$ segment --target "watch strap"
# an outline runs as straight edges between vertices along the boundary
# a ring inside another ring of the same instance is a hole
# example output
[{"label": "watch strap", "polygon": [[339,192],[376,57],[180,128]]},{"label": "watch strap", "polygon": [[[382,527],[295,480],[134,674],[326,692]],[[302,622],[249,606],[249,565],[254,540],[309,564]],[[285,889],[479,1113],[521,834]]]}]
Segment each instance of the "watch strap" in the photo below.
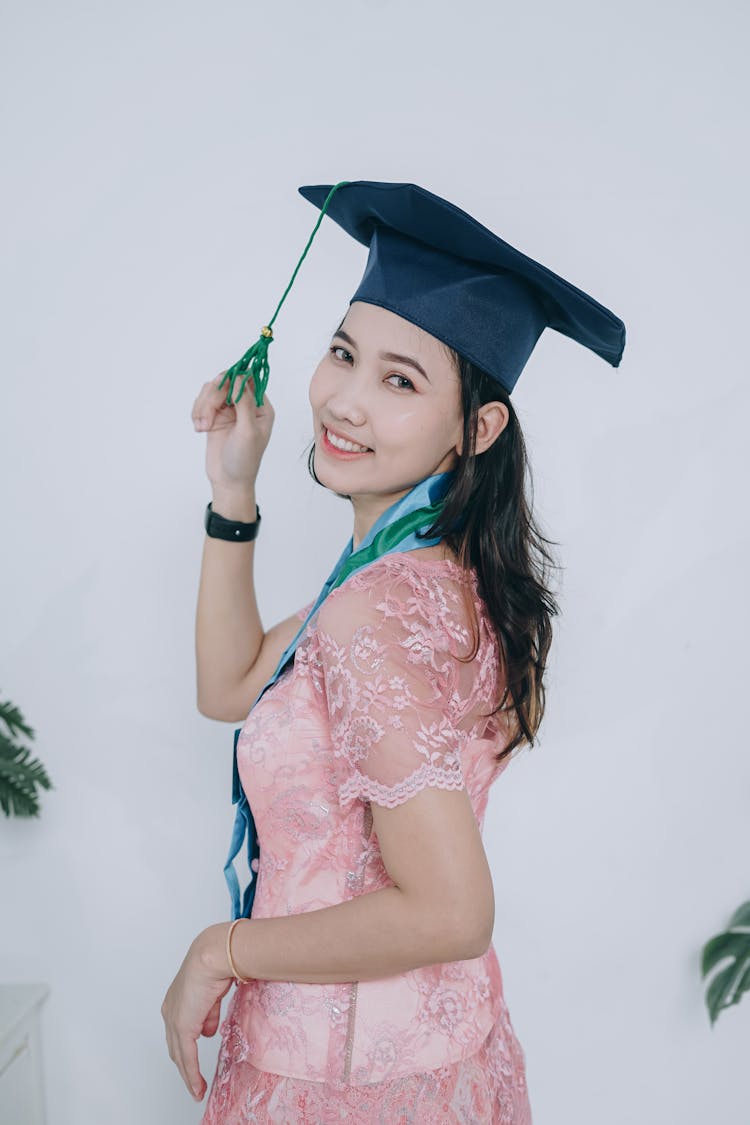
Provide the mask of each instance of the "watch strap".
[{"label": "watch strap", "polygon": [[245,522],[229,520],[213,511],[211,501],[206,507],[204,522],[206,532],[209,537],[223,539],[229,541],[244,542],[253,540],[257,537],[261,520],[260,510],[256,502],[256,520],[252,522]]}]

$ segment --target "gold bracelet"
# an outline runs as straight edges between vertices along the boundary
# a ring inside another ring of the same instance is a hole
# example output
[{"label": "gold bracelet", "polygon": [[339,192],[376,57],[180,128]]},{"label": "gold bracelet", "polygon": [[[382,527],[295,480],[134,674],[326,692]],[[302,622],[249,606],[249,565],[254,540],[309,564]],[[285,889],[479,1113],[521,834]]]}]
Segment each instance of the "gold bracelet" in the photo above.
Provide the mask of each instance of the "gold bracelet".
[{"label": "gold bracelet", "polygon": [[235,927],[239,922],[247,919],[241,917],[234,920],[227,931],[227,940],[226,947],[227,959],[233,976],[238,983],[247,983],[255,978],[243,978],[238,973],[231,954],[231,938]]}]

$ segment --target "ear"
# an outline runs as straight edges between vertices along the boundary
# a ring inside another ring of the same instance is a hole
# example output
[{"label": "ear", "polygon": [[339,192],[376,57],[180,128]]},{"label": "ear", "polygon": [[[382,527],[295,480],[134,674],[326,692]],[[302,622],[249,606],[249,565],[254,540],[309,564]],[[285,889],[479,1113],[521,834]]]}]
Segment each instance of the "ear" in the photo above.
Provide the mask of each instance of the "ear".
[{"label": "ear", "polygon": [[507,408],[502,402],[496,401],[481,405],[478,413],[476,445],[476,455],[482,453],[493,444],[506,427],[509,419],[509,413]]}]

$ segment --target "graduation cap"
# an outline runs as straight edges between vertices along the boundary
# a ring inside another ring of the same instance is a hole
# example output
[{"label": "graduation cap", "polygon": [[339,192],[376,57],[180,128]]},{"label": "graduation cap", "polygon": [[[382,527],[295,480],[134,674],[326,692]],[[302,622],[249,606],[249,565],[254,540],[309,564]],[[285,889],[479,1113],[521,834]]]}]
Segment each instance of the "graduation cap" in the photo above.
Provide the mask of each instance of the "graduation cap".
[{"label": "graduation cap", "polygon": [[301,186],[299,193],[322,211],[272,320],[262,328],[260,339],[223,377],[231,383],[227,401],[231,402],[235,378],[242,376],[239,399],[251,374],[254,378],[257,405],[261,405],[269,374],[267,350],[273,338],[272,325],[325,213],[369,250],[365,272],[350,302],[363,301],[383,307],[410,321],[459,352],[511,393],[544,328],[550,327],[585,346],[617,368],[625,347],[625,324],[613,312],[551,270],[513,247],[458,207],[416,184],[342,180],[339,184]]}]

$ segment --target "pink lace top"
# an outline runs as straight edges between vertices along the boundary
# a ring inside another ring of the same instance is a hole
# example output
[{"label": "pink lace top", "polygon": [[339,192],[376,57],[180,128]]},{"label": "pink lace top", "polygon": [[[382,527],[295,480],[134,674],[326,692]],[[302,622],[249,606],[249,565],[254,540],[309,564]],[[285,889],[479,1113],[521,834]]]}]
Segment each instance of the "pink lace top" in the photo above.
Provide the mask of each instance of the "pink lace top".
[{"label": "pink lace top", "polygon": [[[509,762],[494,760],[509,738],[504,715],[487,716],[497,702],[498,650],[474,574],[451,560],[420,558],[420,551],[387,554],[354,574],[327,596],[298,642],[294,662],[264,694],[243,725],[237,748],[238,770],[254,815],[260,843],[260,864],[252,917],[271,917],[318,909],[391,885],[372,825],[371,802],[394,808],[428,786],[467,789],[481,830],[490,786]],[[221,1030],[222,1048],[203,1123],[277,1120],[273,1117],[230,1116],[230,1105],[248,1104],[251,1073],[258,1089],[274,1075],[329,1091],[375,1084],[409,1086],[417,1076],[450,1076],[454,1089],[464,1061],[494,1058],[498,1085],[493,1096],[485,1064],[480,1070],[486,1097],[506,1098],[507,1114],[466,1120],[529,1122],[523,1053],[513,1031],[503,997],[502,976],[493,945],[479,958],[422,967],[389,978],[332,985],[256,980],[235,988]],[[464,593],[475,610],[480,642],[475,660],[463,663],[456,657],[470,653],[474,638]],[[308,1120],[289,1115],[279,1121]],[[313,602],[298,613],[303,620]]]}]

